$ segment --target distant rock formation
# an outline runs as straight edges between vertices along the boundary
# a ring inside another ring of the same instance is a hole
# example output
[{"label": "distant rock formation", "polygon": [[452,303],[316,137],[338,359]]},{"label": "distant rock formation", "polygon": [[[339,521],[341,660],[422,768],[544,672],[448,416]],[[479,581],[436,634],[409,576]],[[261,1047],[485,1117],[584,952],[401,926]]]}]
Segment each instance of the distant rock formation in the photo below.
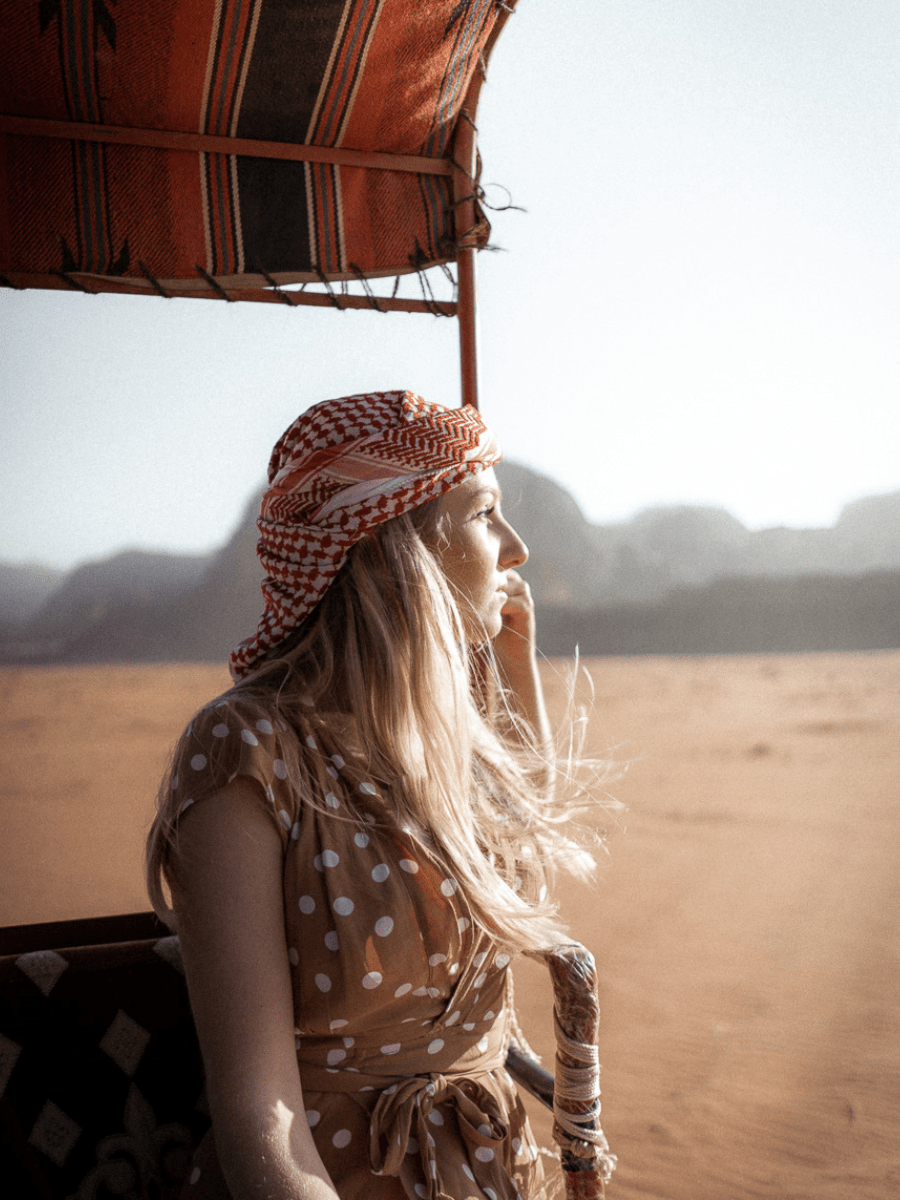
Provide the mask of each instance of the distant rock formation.
[{"label": "distant rock formation", "polygon": [[0,563],[0,638],[9,636],[15,631],[22,628],[37,612],[58,587],[65,575],[64,571],[48,568],[32,563],[15,565]]},{"label": "distant rock formation", "polygon": [[[832,529],[750,531],[723,509],[688,506],[648,509],[626,522],[597,526],[588,521],[571,495],[552,479],[510,462],[497,469],[504,491],[504,511],[531,547],[531,558],[525,570],[541,612],[541,645],[545,653],[569,654],[577,641],[585,654],[738,652],[745,650],[869,649],[899,645],[900,492],[850,503]],[[211,555],[189,557],[128,551],[103,562],[85,564],[61,578],[38,568],[0,567],[0,661],[31,663],[121,661],[222,661],[235,643],[253,632],[261,610],[260,571],[255,554],[258,495],[252,498],[228,543]]]}]

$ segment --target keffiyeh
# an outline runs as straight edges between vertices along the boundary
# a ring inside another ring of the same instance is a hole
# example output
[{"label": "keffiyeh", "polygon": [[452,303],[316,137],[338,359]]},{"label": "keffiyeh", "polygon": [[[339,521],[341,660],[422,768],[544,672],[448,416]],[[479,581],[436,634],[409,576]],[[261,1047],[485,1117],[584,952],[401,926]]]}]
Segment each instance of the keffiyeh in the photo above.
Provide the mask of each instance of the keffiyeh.
[{"label": "keffiyeh", "polygon": [[233,650],[230,661],[232,677],[240,679],[299,625],[320,600],[354,544],[381,523],[421,505],[498,462],[501,454],[494,438],[473,406],[449,409],[429,402],[407,390],[349,396],[315,405],[302,414],[281,437],[273,450],[268,473],[269,487],[262,498],[257,553],[266,574],[262,587],[265,608],[256,633]]}]

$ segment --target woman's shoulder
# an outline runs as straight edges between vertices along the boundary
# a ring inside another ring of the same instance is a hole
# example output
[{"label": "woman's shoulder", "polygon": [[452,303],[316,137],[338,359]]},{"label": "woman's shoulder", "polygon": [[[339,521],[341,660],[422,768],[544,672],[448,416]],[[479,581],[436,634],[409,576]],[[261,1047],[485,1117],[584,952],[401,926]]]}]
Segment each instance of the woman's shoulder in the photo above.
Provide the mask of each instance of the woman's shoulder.
[{"label": "woman's shoulder", "polygon": [[210,701],[195,713],[186,729],[186,736],[194,740],[209,738],[223,740],[234,734],[247,745],[255,745],[261,737],[294,740],[304,735],[313,711],[310,700],[302,698],[290,706],[289,717],[275,695],[232,689]]},{"label": "woman's shoulder", "polygon": [[216,794],[238,776],[256,780],[266,801],[283,820],[288,816],[295,820],[294,809],[299,805],[308,773],[303,766],[306,719],[301,714],[286,716],[275,699],[235,688],[209,702],[194,714],[178,745],[172,769],[172,787],[179,805],[184,808],[198,799]]}]

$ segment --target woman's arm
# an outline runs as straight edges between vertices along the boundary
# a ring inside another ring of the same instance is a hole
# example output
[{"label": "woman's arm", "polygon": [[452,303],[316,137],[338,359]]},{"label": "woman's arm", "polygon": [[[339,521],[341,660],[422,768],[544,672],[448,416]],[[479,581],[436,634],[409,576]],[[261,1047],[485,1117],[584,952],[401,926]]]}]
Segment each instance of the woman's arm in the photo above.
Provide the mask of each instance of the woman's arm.
[{"label": "woman's arm", "polygon": [[173,892],[189,991],[203,1058],[217,1151],[225,1178],[234,1200],[336,1200],[336,1192],[317,1152],[306,1119],[295,1052],[293,1001],[283,922],[282,845],[277,831],[259,804],[254,781],[238,777],[219,794],[187,810],[179,826]]},{"label": "woman's arm", "polygon": [[507,572],[507,592],[509,599],[502,610],[503,626],[493,643],[494,652],[503,681],[508,690],[510,703],[516,713],[527,721],[534,734],[538,748],[547,755],[547,769],[540,785],[548,795],[552,792],[553,770],[550,762],[553,751],[552,734],[546,708],[536,655],[536,624],[534,603],[529,586],[514,569]]}]

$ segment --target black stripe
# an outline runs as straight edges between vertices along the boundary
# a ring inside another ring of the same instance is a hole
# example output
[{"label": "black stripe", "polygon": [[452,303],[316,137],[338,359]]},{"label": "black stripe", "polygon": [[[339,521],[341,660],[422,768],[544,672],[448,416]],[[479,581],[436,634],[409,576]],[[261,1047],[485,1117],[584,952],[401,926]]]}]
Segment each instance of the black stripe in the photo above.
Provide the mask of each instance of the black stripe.
[{"label": "black stripe", "polygon": [[291,142],[304,142],[344,7],[344,0],[321,0],[314,4],[298,4],[289,0],[269,0],[261,8],[252,57],[244,90],[236,136]]},{"label": "black stripe", "polygon": [[238,157],[237,164],[245,270],[252,271],[258,267],[272,274],[284,271],[308,271],[312,266],[310,250],[305,171],[305,163]]}]

